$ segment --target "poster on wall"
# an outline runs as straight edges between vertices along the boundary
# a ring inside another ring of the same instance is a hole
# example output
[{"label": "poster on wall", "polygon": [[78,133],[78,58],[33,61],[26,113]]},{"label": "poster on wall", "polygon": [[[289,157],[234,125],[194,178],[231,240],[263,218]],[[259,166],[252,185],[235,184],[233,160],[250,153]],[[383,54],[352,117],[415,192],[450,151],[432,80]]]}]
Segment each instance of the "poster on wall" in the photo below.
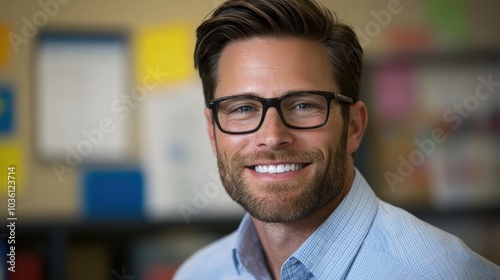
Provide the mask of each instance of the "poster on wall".
[{"label": "poster on wall", "polygon": [[128,115],[123,114],[129,93],[129,59],[128,40],[123,34],[113,33],[108,34],[94,33],[44,32],[39,37],[36,51],[35,86],[36,98],[35,119],[37,151],[44,160],[58,160],[72,168],[83,162],[118,162],[128,158],[130,151],[131,139]]}]

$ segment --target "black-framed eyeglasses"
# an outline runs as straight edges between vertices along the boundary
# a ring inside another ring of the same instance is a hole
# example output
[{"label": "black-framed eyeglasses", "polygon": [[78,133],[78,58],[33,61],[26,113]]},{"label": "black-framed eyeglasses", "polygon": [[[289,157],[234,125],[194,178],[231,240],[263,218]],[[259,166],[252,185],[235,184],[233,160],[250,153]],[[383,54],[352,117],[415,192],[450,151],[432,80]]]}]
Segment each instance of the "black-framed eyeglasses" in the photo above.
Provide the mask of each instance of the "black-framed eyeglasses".
[{"label": "black-framed eyeglasses", "polygon": [[282,121],[287,127],[295,129],[309,129],[318,128],[326,124],[330,111],[330,104],[332,100],[344,103],[353,104],[353,99],[338,93],[323,91],[297,91],[277,98],[262,98],[251,95],[237,95],[218,98],[210,101],[208,106],[212,111],[213,117],[219,129],[226,134],[242,134],[255,132],[260,128],[263,122],[267,111],[270,107],[275,107]]}]

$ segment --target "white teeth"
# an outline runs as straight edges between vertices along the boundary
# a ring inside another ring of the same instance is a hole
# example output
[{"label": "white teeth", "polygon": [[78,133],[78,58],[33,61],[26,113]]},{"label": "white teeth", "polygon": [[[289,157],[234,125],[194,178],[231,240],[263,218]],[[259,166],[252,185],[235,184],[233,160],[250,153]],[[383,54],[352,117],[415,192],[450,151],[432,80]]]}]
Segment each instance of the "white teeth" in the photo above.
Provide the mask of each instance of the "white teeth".
[{"label": "white teeth", "polygon": [[281,173],[285,172],[285,165],[281,164],[277,166],[277,173]]},{"label": "white teeth", "polygon": [[254,167],[254,170],[259,173],[271,173],[269,174],[281,173],[298,170],[304,167],[304,164],[280,164],[278,165],[258,165]]}]

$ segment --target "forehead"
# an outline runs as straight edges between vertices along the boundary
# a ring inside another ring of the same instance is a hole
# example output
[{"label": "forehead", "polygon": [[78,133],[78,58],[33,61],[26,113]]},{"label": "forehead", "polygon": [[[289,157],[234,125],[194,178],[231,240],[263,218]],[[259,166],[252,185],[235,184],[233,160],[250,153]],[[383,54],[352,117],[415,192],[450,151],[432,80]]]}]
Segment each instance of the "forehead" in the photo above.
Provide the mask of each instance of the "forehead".
[{"label": "forehead", "polygon": [[332,73],[331,65],[325,48],[322,44],[303,39],[291,37],[267,37],[263,38],[253,38],[230,43],[223,51],[219,61],[217,86],[215,92],[215,98],[230,95],[248,93],[269,97],[281,96],[286,92],[300,90],[315,90],[338,91]]}]

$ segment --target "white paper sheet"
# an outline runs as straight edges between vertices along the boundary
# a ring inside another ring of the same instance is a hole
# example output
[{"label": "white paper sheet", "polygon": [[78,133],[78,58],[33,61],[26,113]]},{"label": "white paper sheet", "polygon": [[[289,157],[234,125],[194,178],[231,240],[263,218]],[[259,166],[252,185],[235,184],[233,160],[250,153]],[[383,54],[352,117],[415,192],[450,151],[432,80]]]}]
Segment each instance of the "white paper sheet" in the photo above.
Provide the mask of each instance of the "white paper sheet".
[{"label": "white paper sheet", "polygon": [[204,113],[204,102],[201,84],[197,82],[164,89],[150,96],[142,103],[139,111],[141,152],[144,171],[146,175],[147,193],[147,211],[151,219],[159,220],[166,219],[190,222],[195,220],[228,218],[241,216],[243,212],[239,206],[231,200],[220,183],[216,161],[208,136]]}]

